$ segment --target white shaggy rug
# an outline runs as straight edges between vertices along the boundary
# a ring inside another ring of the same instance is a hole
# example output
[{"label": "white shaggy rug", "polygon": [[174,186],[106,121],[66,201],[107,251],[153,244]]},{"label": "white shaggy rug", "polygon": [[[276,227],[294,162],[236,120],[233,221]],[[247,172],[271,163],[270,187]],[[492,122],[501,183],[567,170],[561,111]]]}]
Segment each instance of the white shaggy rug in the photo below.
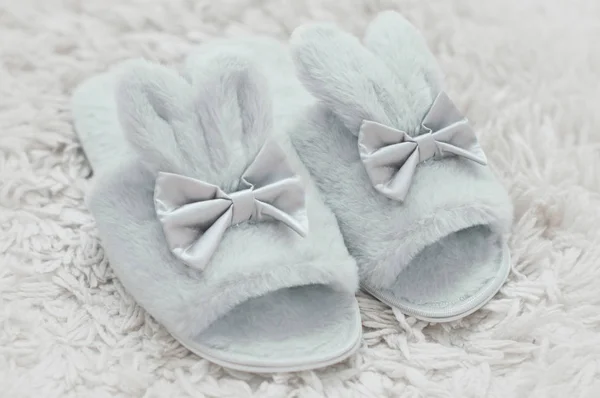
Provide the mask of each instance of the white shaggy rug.
[{"label": "white shaggy rug", "polygon": [[[0,0],[0,396],[8,398],[33,397],[450,397],[600,397],[600,91],[600,3],[596,0],[479,0],[429,1],[405,0]],[[265,33],[284,39],[296,25],[311,19],[329,19],[359,34],[377,10],[398,9],[421,29],[448,75],[449,91],[479,130],[493,166],[510,191],[515,204],[515,224],[512,238],[513,272],[499,295],[484,309],[462,321],[444,325],[431,325],[406,318],[365,295],[359,298],[363,313],[364,343],[357,357],[322,371],[264,377],[228,371],[188,353],[126,295],[110,269],[83,201],[89,167],[76,140],[69,111],[70,94],[77,83],[119,60],[140,55],[166,63],[177,63],[196,44],[213,37]]]}]

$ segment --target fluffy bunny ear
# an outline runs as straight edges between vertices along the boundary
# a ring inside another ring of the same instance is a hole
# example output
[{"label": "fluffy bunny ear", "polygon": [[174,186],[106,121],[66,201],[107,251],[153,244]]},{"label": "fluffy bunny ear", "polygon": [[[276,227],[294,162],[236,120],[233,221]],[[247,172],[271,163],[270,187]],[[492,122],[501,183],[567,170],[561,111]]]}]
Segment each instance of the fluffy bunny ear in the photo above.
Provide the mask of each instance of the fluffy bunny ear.
[{"label": "fluffy bunny ear", "polygon": [[328,106],[344,123],[351,132],[357,134],[363,120],[370,120],[401,129],[412,135],[419,133],[422,120],[440,89],[442,79],[435,60],[429,51],[423,38],[409,22],[395,12],[383,12],[371,23],[365,38],[365,45],[352,35],[343,32],[331,25],[317,24],[300,27],[292,34],[291,46],[299,77],[309,91]]},{"label": "fluffy bunny ear", "polygon": [[290,43],[299,78],[310,92],[328,106],[342,121],[351,132],[357,134],[362,121],[366,119],[389,125],[397,125],[402,116],[408,113],[409,107],[402,99],[404,88],[383,62],[367,49],[353,36],[329,24],[312,24],[298,27],[292,34]]},{"label": "fluffy bunny ear", "polygon": [[181,148],[188,148],[193,140],[179,131],[178,126],[184,125],[189,113],[191,93],[191,87],[185,80],[174,71],[162,66],[142,60],[138,60],[129,63],[123,68],[117,90],[117,101],[120,121],[124,128],[126,137],[146,165],[155,171],[180,172],[185,169],[187,158]]},{"label": "fluffy bunny ear", "polygon": [[386,11],[379,14],[370,24],[364,38],[364,43],[367,48],[386,64],[388,68],[404,86],[410,95],[413,111],[420,114],[427,111],[435,98],[442,88],[443,75],[434,56],[430,51],[424,38],[414,26],[398,13],[393,11]]},{"label": "fluffy bunny ear", "polygon": [[184,73],[191,82],[194,92],[194,112],[203,131],[205,141],[210,147],[209,153],[214,176],[222,184],[236,182],[263,145],[272,128],[272,106],[271,97],[266,79],[247,58],[230,50],[209,47],[209,50],[200,50],[190,55],[186,62]]}]

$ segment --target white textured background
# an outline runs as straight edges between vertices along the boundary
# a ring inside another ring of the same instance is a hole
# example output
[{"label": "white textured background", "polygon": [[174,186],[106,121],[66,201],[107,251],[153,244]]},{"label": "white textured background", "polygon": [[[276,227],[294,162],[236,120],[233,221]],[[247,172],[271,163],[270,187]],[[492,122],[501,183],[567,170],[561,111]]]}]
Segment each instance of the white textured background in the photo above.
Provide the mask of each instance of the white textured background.
[{"label": "white textured background", "polygon": [[[321,0],[0,0],[0,397],[323,397],[600,397],[600,43],[600,2],[593,0],[467,0],[461,1]],[[193,45],[213,37],[260,33],[286,38],[295,26],[311,19],[334,20],[359,35],[377,10],[398,9],[421,28],[447,74],[450,94],[476,125],[493,166],[511,192],[516,211],[512,241],[513,273],[499,295],[483,310],[461,322],[432,326],[403,317],[369,298],[360,297],[366,338],[360,353],[350,361],[321,371],[263,377],[227,371],[189,354],[127,296],[109,268],[82,199],[89,169],[76,140],[68,108],[70,93],[79,81],[119,60],[140,55],[165,63],[177,63]]]}]

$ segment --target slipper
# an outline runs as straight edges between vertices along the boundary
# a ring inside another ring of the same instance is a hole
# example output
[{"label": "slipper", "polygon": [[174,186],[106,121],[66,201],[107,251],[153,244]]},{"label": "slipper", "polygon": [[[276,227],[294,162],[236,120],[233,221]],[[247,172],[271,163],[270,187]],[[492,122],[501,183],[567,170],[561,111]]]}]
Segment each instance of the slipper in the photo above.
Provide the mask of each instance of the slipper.
[{"label": "slipper", "polygon": [[127,291],[183,345],[203,358],[228,368],[253,372],[281,372],[314,369],[340,362],[358,350],[361,339],[360,315],[354,293],[359,284],[355,260],[349,255],[332,212],[325,206],[286,135],[272,128],[271,96],[265,79],[244,56],[214,51],[181,75],[167,68],[141,60],[128,61],[83,83],[75,92],[72,101],[75,128],[94,172],[93,184],[86,201],[96,221],[99,235],[113,270]]},{"label": "slipper", "polygon": [[480,308],[496,294],[510,273],[510,259],[506,236],[512,224],[512,206],[506,191],[493,175],[472,128],[442,88],[442,75],[436,62],[418,31],[396,12],[383,12],[370,24],[363,42],[329,24],[311,24],[296,29],[290,40],[292,56],[300,81],[317,100],[305,113],[295,129],[290,132],[295,147],[337,218],[348,249],[358,262],[362,288],[383,302],[408,315],[431,322],[444,322],[461,318]]}]

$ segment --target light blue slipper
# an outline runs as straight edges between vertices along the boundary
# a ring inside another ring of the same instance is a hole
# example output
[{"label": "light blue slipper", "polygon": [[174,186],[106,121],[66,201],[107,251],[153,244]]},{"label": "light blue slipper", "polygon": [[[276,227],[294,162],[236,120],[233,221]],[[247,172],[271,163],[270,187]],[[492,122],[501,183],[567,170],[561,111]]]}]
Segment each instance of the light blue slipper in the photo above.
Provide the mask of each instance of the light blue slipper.
[{"label": "light blue slipper", "polygon": [[201,357],[230,368],[255,372],[275,372],[313,369],[342,361],[356,351],[361,341],[360,315],[354,293],[358,285],[357,265],[345,247],[334,215],[324,204],[276,118],[274,126],[269,84],[247,57],[211,49],[188,63],[184,74],[144,61],[129,61],[83,83],[74,94],[72,104],[75,128],[95,174],[87,200],[112,268],[128,292],[182,344]]},{"label": "light blue slipper", "polygon": [[471,126],[443,90],[441,73],[423,38],[404,18],[393,12],[384,12],[370,25],[362,43],[353,36],[327,24],[306,25],[297,29],[291,37],[291,53],[300,81],[316,99],[301,111],[296,126],[290,133],[294,145],[338,219],[347,247],[359,265],[362,289],[406,314],[434,322],[450,321],[466,316],[481,307],[493,297],[505,281],[510,270],[510,257],[506,242],[512,219],[512,206],[506,191],[493,175]]}]

